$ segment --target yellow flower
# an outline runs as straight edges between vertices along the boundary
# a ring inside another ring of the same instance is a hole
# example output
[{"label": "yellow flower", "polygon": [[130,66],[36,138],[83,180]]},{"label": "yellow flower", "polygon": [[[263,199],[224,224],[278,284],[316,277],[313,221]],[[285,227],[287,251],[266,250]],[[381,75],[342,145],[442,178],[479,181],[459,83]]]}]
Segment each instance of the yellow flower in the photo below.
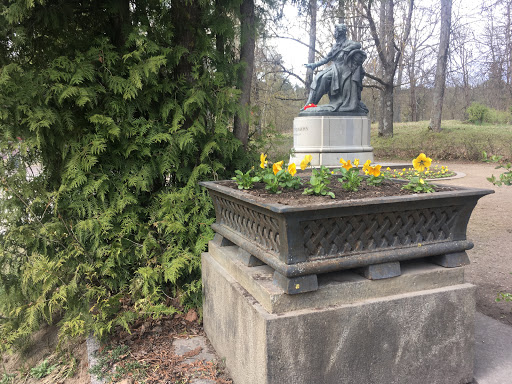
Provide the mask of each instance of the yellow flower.
[{"label": "yellow flower", "polygon": [[354,166],[357,167],[358,167],[359,163],[359,159],[354,159]]},{"label": "yellow flower", "polygon": [[417,158],[413,160],[413,165],[414,167],[417,171],[422,172],[431,165],[432,159],[427,157],[424,153],[421,153]]},{"label": "yellow flower", "polygon": [[268,163],[266,159],[267,157],[268,156],[263,153],[261,153],[260,158],[260,167],[264,169],[267,163]]},{"label": "yellow flower", "polygon": [[420,178],[419,181],[420,184],[424,184],[424,180]]},{"label": "yellow flower", "polygon": [[375,177],[381,176],[380,175],[380,173],[381,165],[376,165],[376,166],[368,168],[369,174]]},{"label": "yellow flower", "polygon": [[312,155],[306,155],[303,160],[302,160],[300,164],[300,168],[304,171],[312,160]]},{"label": "yellow flower", "polygon": [[406,170],[406,168],[403,168],[402,171],[405,172]]},{"label": "yellow flower", "polygon": [[279,161],[281,162],[274,163],[273,166],[273,172],[275,175],[280,171],[282,170],[282,166],[284,162],[285,161]]},{"label": "yellow flower", "polygon": [[350,160],[346,161],[342,158],[340,158],[340,163],[341,163],[343,168],[347,170],[351,169],[352,167],[351,161]]},{"label": "yellow flower", "polygon": [[293,176],[297,173],[295,172],[297,172],[295,163],[292,163],[288,165],[288,173]]}]

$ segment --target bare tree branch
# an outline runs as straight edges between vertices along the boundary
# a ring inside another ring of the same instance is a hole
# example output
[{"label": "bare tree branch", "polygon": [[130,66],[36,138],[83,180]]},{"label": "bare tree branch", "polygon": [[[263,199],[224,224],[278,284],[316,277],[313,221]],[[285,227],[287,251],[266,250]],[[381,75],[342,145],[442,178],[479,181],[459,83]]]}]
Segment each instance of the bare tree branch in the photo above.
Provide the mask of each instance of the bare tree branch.
[{"label": "bare tree branch", "polygon": [[[275,35],[271,36],[268,36],[272,38],[288,39],[299,43],[309,48],[312,48],[309,44],[305,43],[302,41],[296,38],[286,36]],[[313,47],[316,53],[322,57],[324,57],[321,52],[320,52]]]},{"label": "bare tree branch", "polygon": [[368,73],[365,73],[365,77],[367,77],[381,84],[382,85],[386,85],[386,83],[381,79],[375,76]]}]

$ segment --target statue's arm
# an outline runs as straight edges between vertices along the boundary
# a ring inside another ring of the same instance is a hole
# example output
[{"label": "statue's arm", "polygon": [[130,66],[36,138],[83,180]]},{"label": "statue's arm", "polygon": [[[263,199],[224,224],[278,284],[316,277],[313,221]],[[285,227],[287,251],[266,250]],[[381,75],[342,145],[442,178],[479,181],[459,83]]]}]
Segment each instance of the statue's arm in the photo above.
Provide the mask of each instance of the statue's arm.
[{"label": "statue's arm", "polygon": [[309,68],[314,69],[322,65],[326,64],[333,59],[334,53],[334,49],[328,53],[326,57],[322,59],[317,62],[313,63],[304,64],[306,68]]}]

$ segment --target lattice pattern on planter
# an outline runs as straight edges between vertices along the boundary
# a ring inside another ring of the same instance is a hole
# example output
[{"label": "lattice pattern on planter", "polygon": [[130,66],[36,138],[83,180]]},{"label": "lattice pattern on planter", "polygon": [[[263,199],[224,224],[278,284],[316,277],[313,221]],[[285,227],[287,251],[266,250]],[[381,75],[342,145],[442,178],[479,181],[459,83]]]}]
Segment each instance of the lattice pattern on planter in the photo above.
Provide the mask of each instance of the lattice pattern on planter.
[{"label": "lattice pattern on planter", "polygon": [[453,226],[457,219],[458,207],[442,207],[427,209],[359,215],[337,218],[321,219],[301,222],[303,232],[305,249],[311,260],[320,257],[338,256],[358,252],[408,246],[420,243],[424,244],[438,241],[449,240],[453,238]]},{"label": "lattice pattern on planter", "polygon": [[277,219],[254,210],[246,206],[221,197],[216,196],[213,201],[217,205],[219,214],[218,218],[219,224],[223,224],[240,233],[248,239],[256,242],[273,252],[278,252],[280,243],[279,228]]}]

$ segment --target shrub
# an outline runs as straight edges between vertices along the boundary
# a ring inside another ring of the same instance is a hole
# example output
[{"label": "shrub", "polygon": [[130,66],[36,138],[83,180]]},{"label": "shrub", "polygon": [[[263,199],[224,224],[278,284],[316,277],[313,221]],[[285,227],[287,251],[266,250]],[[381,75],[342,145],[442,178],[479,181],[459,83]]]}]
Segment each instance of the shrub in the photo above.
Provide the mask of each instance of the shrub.
[{"label": "shrub", "polygon": [[474,102],[467,108],[466,112],[468,116],[470,122],[475,123],[482,124],[486,116],[489,112],[489,110],[486,106],[476,102]]},{"label": "shrub", "polygon": [[[211,2],[186,2],[171,9],[162,2],[136,2],[122,28],[115,29],[112,10],[92,7],[85,3],[68,2],[64,8],[55,6],[54,1],[42,2],[15,1],[0,17],[0,25],[5,25],[3,15],[15,28],[0,29],[0,33],[16,29],[16,36],[0,36],[12,42],[13,54],[0,59],[9,63],[0,68],[0,152],[5,159],[0,163],[2,228],[0,232],[0,312],[3,318],[0,324],[0,339],[4,349],[38,329],[40,323],[59,320],[62,333],[71,336],[85,335],[92,330],[100,338],[118,326],[126,327],[137,317],[158,316],[176,311],[169,303],[170,298],[179,297],[185,305],[201,305],[200,256],[211,236],[212,206],[208,196],[196,185],[199,180],[230,176],[237,167],[243,169],[247,155],[230,131],[238,95],[234,87],[233,73],[236,68],[229,42],[234,34],[231,20],[220,17],[211,10]],[[222,55],[217,52],[214,40],[216,33],[224,34],[226,45]],[[41,37],[33,41],[24,41],[24,28]],[[59,19],[74,14],[61,25]],[[31,174],[31,168],[43,171]]]}]

